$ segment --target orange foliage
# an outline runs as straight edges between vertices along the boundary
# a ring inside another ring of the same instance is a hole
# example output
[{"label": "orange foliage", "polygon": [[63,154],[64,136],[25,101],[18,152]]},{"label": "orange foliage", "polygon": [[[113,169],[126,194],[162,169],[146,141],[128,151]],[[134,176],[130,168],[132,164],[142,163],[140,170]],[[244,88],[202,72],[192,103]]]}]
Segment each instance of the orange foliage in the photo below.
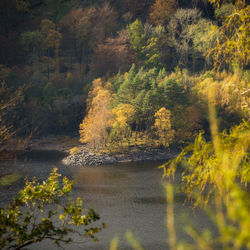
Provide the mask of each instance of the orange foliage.
[{"label": "orange foliage", "polygon": [[128,38],[128,33],[126,30],[122,30],[116,38],[110,38],[106,39],[105,43],[98,45],[94,52],[93,59],[91,65],[91,71],[97,74],[102,75],[106,75],[119,72],[119,70],[123,72],[128,70],[131,65],[135,60],[135,55],[129,45]]},{"label": "orange foliage", "polygon": [[84,143],[88,143],[89,146],[96,149],[101,147],[105,145],[107,141],[108,133],[107,131],[109,126],[109,121],[112,115],[110,105],[112,98],[112,96],[110,92],[102,86],[101,78],[93,81],[93,89],[90,91],[88,101],[88,114],[80,125],[80,131],[79,129],[80,137],[80,142]]},{"label": "orange foliage", "polygon": [[176,0],[156,0],[154,4],[152,5],[150,15],[149,14],[150,19],[153,23],[157,25],[159,24],[164,25],[170,18],[175,12],[177,10],[178,4]]}]

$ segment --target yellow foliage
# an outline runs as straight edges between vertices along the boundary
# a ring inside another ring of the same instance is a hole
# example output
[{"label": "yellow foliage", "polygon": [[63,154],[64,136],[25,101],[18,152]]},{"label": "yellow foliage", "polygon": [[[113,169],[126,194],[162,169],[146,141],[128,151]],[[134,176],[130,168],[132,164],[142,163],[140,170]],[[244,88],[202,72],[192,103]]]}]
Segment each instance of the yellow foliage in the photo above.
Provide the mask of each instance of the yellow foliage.
[{"label": "yellow foliage", "polygon": [[227,17],[222,26],[214,31],[220,33],[220,39],[218,39],[214,47],[209,50],[206,54],[207,58],[212,57],[214,62],[214,68],[217,70],[224,67],[226,63],[238,66],[247,66],[249,62],[250,54],[249,32],[250,32],[249,24],[250,8],[249,4],[247,7],[239,10],[235,9],[234,13]]},{"label": "yellow foliage", "polygon": [[119,143],[120,144],[120,148],[124,141],[129,145],[132,132],[131,128],[129,124],[133,121],[134,116],[136,112],[133,106],[129,104],[127,104],[121,103],[111,111],[113,115],[109,121],[112,128],[109,138],[112,145],[112,147],[117,147]]},{"label": "yellow foliage", "polygon": [[112,110],[112,112],[115,116],[116,121],[121,124],[125,124],[131,121],[136,112],[133,106],[129,104],[122,104],[124,103],[120,104]]},{"label": "yellow foliage", "polygon": [[70,155],[73,155],[77,153],[79,149],[78,147],[74,147],[70,149]]},{"label": "yellow foliage", "polygon": [[250,106],[249,108],[250,100],[250,84],[243,78],[237,73],[231,74],[223,72],[217,74],[215,78],[210,77],[198,82],[194,88],[197,92],[201,99],[206,100],[209,92],[213,87],[214,91],[214,105],[217,105],[223,107],[232,112],[237,112],[242,114],[244,118],[250,117]]},{"label": "yellow foliage", "polygon": [[111,101],[112,97],[111,93],[106,89],[102,87],[101,79],[97,79],[93,81],[93,89],[89,92],[88,101],[87,106],[88,104],[88,113],[80,125],[80,131],[79,129],[80,137],[80,142],[84,143],[88,143],[91,147],[98,148],[106,144],[107,138],[107,130],[109,126],[109,121],[112,116],[112,112],[110,106]]},{"label": "yellow foliage", "polygon": [[174,130],[171,129],[171,122],[170,118],[171,114],[169,110],[168,110],[164,107],[163,107],[155,113],[155,119],[154,128],[156,129],[156,133],[158,136],[160,140],[160,143],[167,148],[173,139],[174,135]]}]

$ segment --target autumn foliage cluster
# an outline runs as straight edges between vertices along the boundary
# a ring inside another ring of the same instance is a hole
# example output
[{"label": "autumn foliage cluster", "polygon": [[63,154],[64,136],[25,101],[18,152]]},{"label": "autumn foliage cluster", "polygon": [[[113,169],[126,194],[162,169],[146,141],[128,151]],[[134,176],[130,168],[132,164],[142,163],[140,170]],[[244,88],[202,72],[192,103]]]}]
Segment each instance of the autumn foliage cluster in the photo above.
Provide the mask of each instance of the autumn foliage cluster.
[{"label": "autumn foliage cluster", "polygon": [[93,85],[88,97],[87,113],[80,126],[80,141],[87,144],[91,147],[96,149],[107,148],[111,149],[118,148],[125,148],[131,145],[143,145],[149,147],[168,147],[172,144],[177,145],[184,145],[193,141],[200,131],[204,131],[208,136],[209,130],[208,122],[209,120],[209,111],[207,107],[208,101],[208,95],[213,88],[214,94],[214,102],[219,114],[220,129],[229,128],[232,121],[236,122],[249,117],[249,107],[248,84],[246,76],[239,72],[231,73],[221,72],[223,73],[207,72],[199,76],[191,76],[186,71],[182,71],[178,69],[173,73],[169,75],[163,70],[152,69],[148,70],[142,68],[138,70],[133,65],[130,70],[124,74],[119,74],[110,79],[108,82],[103,82],[100,78],[93,81]]}]

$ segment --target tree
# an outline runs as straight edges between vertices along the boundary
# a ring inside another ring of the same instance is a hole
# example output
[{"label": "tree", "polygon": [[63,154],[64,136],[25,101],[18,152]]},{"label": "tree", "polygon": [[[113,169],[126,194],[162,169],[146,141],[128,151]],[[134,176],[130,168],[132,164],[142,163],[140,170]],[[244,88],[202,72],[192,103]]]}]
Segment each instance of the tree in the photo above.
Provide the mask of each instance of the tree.
[{"label": "tree", "polygon": [[93,6],[89,8],[85,9],[80,8],[69,11],[71,12],[63,18],[60,23],[61,27],[66,30],[69,34],[70,39],[73,46],[73,51],[76,58],[79,64],[80,70],[80,75],[82,71],[82,65],[85,61],[85,73],[89,72],[88,71],[89,63],[89,58],[92,47],[94,42],[92,34],[94,21],[96,18],[96,10]]},{"label": "tree", "polygon": [[174,16],[174,14],[178,7],[178,2],[175,0],[156,0],[154,4],[151,6],[150,11],[149,17],[152,22],[156,25],[166,25],[166,24],[170,19],[173,14]]},{"label": "tree", "polygon": [[47,11],[51,13],[53,17],[53,21],[56,23],[58,23],[62,17],[66,14],[68,7],[67,9],[66,2],[68,1],[62,0],[43,0],[45,5],[46,5],[47,9]]},{"label": "tree", "polygon": [[163,46],[165,42],[166,34],[166,32],[163,26],[159,25],[155,27],[153,27],[149,24],[145,24],[144,27],[144,32],[147,38],[145,46],[142,48],[142,52],[144,55],[145,60],[144,63],[145,67],[150,68],[157,67],[158,69],[163,67],[162,58],[163,60],[164,51]]},{"label": "tree", "polygon": [[159,144],[165,146],[163,147],[168,147],[171,142],[173,139],[174,135],[174,131],[171,127],[171,122],[170,118],[171,114],[169,110],[168,110],[164,107],[163,107],[157,111],[154,116],[155,116],[155,121],[154,126],[155,132],[159,139]]},{"label": "tree", "polygon": [[101,75],[111,75],[118,72],[118,71],[122,72],[126,72],[129,68],[135,61],[135,55],[129,45],[128,36],[128,32],[125,30],[121,30],[116,38],[107,38],[103,44],[99,44],[94,51],[94,55],[92,57],[91,64],[90,66],[92,74]]},{"label": "tree", "polygon": [[[3,248],[7,247],[9,249],[22,249],[29,245],[48,239],[60,246],[63,243],[68,243],[73,240],[67,235],[70,233],[75,233],[93,239],[95,242],[97,239],[95,234],[101,230],[105,225],[99,226],[91,226],[92,223],[100,219],[99,215],[91,208],[86,210],[82,206],[82,200],[78,197],[75,201],[69,200],[69,193],[71,192],[72,182],[66,177],[64,177],[61,183],[60,178],[61,175],[57,173],[57,169],[54,169],[46,180],[41,183],[35,178],[31,181],[26,180],[25,187],[20,191],[15,199],[9,205],[7,209],[0,208],[0,247]],[[79,232],[77,228],[85,228],[83,233]]]},{"label": "tree", "polygon": [[134,108],[131,104],[125,104],[121,103],[116,107],[112,110],[113,116],[114,114],[114,119],[112,122],[112,129],[110,133],[110,137],[111,143],[114,142],[118,143],[116,142],[122,143],[123,139],[127,140],[128,144],[129,144],[130,139],[132,130],[131,129],[131,123],[133,122],[134,116],[136,112]]},{"label": "tree", "polygon": [[117,102],[130,104],[135,97],[137,89],[139,86],[136,84],[134,84],[134,79],[137,73],[135,65],[133,64],[130,69],[129,71],[124,74],[124,80],[121,84],[117,92],[117,94],[116,98]]},{"label": "tree", "polygon": [[165,98],[164,102],[166,106],[169,110],[173,111],[176,106],[180,105],[185,107],[186,106],[190,103],[189,102],[187,95],[187,92],[182,83],[178,82],[177,81],[175,78],[170,78],[165,80],[161,83],[163,95],[164,100]]},{"label": "tree", "polygon": [[139,18],[145,21],[148,14],[149,9],[152,4],[154,0],[136,0],[138,1],[130,0],[121,0],[125,12],[130,14],[133,19]]},{"label": "tree", "polygon": [[203,65],[202,61],[203,61],[205,57],[205,53],[212,47],[213,47],[216,42],[216,39],[220,38],[218,33],[214,32],[214,27],[211,21],[201,18],[198,22],[198,23],[190,25],[188,28],[188,33],[190,36],[192,40],[191,50],[193,59],[193,71],[195,71],[196,67],[199,66],[198,70]]},{"label": "tree", "polygon": [[215,15],[216,19],[220,21],[224,21],[225,20],[227,16],[229,16],[233,13],[234,9],[234,5],[231,3],[226,3],[224,4],[218,8],[215,9]]},{"label": "tree", "polygon": [[162,63],[163,46],[166,33],[164,27],[160,25],[153,27],[152,25],[148,24],[143,25],[141,21],[137,19],[136,21],[132,23],[128,26],[129,38],[130,43],[132,48],[137,54],[137,58],[139,62],[144,63],[142,64],[149,68],[156,67],[160,68],[163,66]]},{"label": "tree", "polygon": [[[104,3],[101,7],[90,7],[85,9],[81,8],[74,9],[67,15],[61,20],[60,25],[67,35],[69,41],[68,42],[74,44],[70,48],[71,50],[73,46],[73,55],[77,60],[79,64],[80,68],[80,75],[82,72],[82,64],[84,63],[85,67],[84,74],[88,73],[91,60],[91,56],[93,52],[96,48],[98,44],[102,44],[112,33],[116,29],[117,25],[117,13],[108,3]],[[72,54],[72,51],[69,52]]]},{"label": "tree", "polygon": [[89,92],[88,99],[88,104],[87,109],[88,113],[81,123],[79,132],[80,136],[80,142],[84,143],[88,143],[89,146],[95,149],[98,149],[106,145],[108,137],[108,129],[110,126],[110,121],[112,114],[110,104],[111,104],[112,96],[108,89],[106,89],[102,86],[102,82],[100,78],[93,81],[93,89]]},{"label": "tree", "polygon": [[41,32],[38,30],[34,31],[31,31],[25,32],[21,34],[21,44],[24,48],[30,55],[30,59],[29,60],[31,63],[38,58],[40,58],[42,54],[41,44],[42,36]]},{"label": "tree", "polygon": [[47,19],[43,19],[41,22],[41,33],[43,38],[43,42],[44,48],[46,52],[44,59],[44,60],[47,65],[47,70],[48,80],[50,77],[51,66],[51,61],[53,61],[51,58],[51,53],[52,55],[54,54],[50,51],[52,50],[54,52],[57,66],[57,70],[59,73],[60,65],[59,59],[60,55],[60,43],[62,38],[62,34],[58,31],[56,29],[55,24],[51,21]]},{"label": "tree", "polygon": [[250,130],[249,123],[244,121],[239,125],[232,128],[229,132],[217,133],[216,129],[215,120],[211,124],[212,135],[212,141],[208,142],[203,138],[202,134],[197,136],[194,143],[186,147],[179,156],[160,167],[164,169],[164,177],[174,177],[177,167],[181,165],[184,169],[181,182],[182,188],[188,199],[194,202],[194,206],[199,206],[208,209],[212,213],[210,215],[217,228],[216,233],[207,229],[207,228],[201,233],[190,225],[186,226],[186,232],[193,238],[194,242],[192,245],[188,244],[178,244],[177,248],[184,249],[248,249],[250,246],[250,231],[245,229],[250,227],[249,213],[250,203],[248,187],[249,183],[249,164]]},{"label": "tree", "polygon": [[188,61],[190,54],[191,50],[192,38],[189,33],[188,30],[189,26],[192,25],[196,24],[199,20],[201,16],[200,10],[196,9],[178,9],[174,16],[171,19],[168,25],[168,29],[170,38],[170,45],[173,46],[177,53],[178,63],[180,65],[185,67],[188,65]]},{"label": "tree", "polygon": [[94,22],[93,29],[94,34],[95,40],[96,38],[95,44],[102,43],[116,30],[117,24],[117,19],[118,15],[116,11],[111,7],[109,3],[106,2],[98,8],[97,7],[95,23]]},{"label": "tree", "polygon": [[139,60],[143,59],[142,47],[145,46],[145,42],[146,40],[144,32],[144,28],[142,23],[139,19],[135,19],[137,20],[135,21],[128,26],[129,35],[129,39],[131,44],[132,50],[133,48],[136,52]]},{"label": "tree", "polygon": [[219,32],[220,38],[216,42],[214,47],[209,50],[206,54],[208,58],[212,57],[214,64],[214,69],[218,70],[222,68],[227,64],[230,64],[242,67],[247,66],[249,62],[249,57],[250,57],[249,53],[250,49],[249,41],[249,34],[250,30],[249,25],[249,19],[250,7],[249,5],[242,9],[237,9],[229,16],[225,20],[220,28],[215,28],[215,32]]}]

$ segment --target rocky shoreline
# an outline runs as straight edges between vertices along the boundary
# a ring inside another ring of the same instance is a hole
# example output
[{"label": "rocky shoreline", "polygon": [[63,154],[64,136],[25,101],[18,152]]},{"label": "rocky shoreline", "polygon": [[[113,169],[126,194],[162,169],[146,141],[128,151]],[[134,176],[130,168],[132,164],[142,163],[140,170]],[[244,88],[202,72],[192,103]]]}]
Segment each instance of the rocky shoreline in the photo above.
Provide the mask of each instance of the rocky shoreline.
[{"label": "rocky shoreline", "polygon": [[180,151],[175,150],[159,149],[149,149],[136,147],[132,147],[128,150],[124,152],[114,153],[97,153],[88,149],[88,148],[84,146],[80,146],[75,154],[69,155],[62,160],[63,163],[68,166],[92,166],[105,165],[117,163],[128,162],[146,161],[167,160],[176,157]]},{"label": "rocky shoreline", "polygon": [[[56,152],[61,153],[58,160],[62,159],[62,163],[67,166],[92,166],[105,165],[126,162],[151,161],[164,160],[168,160],[173,158],[177,156],[181,151],[177,149],[155,149],[143,147],[135,146],[129,147],[129,149],[119,152],[112,153],[104,152],[99,153],[94,151],[90,149],[85,145],[79,144],[78,138],[36,138],[31,140],[28,147],[22,148],[18,148],[15,140],[9,144],[6,150],[8,159],[15,159],[17,154],[19,158],[23,156],[27,156],[32,157],[32,154],[35,154],[37,158],[37,151],[43,157],[42,153],[47,152],[45,157],[48,157],[48,152]],[[74,154],[70,153],[72,148],[78,148]]]}]

